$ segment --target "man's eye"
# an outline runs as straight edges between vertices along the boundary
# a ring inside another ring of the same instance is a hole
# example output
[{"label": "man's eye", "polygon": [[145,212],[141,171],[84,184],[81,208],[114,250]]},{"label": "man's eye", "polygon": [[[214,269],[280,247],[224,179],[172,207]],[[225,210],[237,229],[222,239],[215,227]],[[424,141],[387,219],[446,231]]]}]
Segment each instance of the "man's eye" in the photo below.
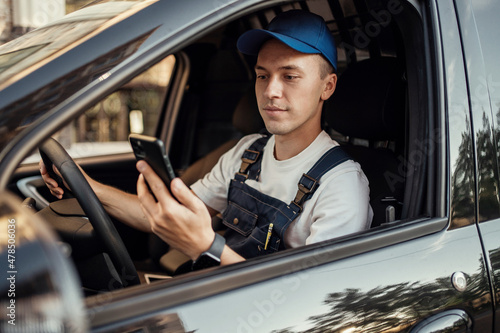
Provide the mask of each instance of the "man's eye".
[{"label": "man's eye", "polygon": [[258,74],[256,77],[261,80],[266,79],[267,76],[262,74]]},{"label": "man's eye", "polygon": [[287,80],[293,80],[297,78],[297,76],[290,75],[286,75],[285,78]]}]

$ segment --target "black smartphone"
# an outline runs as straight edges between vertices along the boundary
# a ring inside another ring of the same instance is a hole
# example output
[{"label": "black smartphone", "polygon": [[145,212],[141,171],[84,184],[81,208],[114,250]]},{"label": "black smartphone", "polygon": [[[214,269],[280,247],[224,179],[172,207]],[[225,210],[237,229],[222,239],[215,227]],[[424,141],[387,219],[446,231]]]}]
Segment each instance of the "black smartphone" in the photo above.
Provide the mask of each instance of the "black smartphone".
[{"label": "black smartphone", "polygon": [[129,134],[129,140],[137,160],[144,160],[148,163],[158,176],[162,179],[170,192],[170,183],[172,179],[176,177],[174,170],[167,155],[163,141],[154,137],[136,134]]}]

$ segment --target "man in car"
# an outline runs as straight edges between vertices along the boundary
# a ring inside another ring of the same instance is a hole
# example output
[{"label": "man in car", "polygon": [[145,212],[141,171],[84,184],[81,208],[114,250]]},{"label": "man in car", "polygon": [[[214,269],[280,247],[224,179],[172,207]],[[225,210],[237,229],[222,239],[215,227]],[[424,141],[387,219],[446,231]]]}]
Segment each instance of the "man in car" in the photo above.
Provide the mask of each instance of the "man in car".
[{"label": "man in car", "polygon": [[[257,56],[255,91],[260,114],[270,135],[253,134],[242,138],[235,147],[223,155],[212,171],[189,188],[178,177],[171,182],[171,193],[146,162],[138,161],[137,168],[141,174],[137,183],[137,196],[100,184],[88,177],[89,182],[110,215],[141,230],[155,233],[172,247],[179,250],[191,258],[195,269],[222,264],[228,264],[287,248],[292,248],[331,239],[369,228],[373,214],[369,202],[368,182],[359,165],[348,158],[321,127],[322,104],[335,92],[337,59],[335,43],[323,19],[315,14],[293,10],[278,15],[266,30],[256,29],[244,33],[238,41],[238,48],[243,53]],[[227,230],[223,238],[212,229],[211,217],[221,211]],[[41,174],[54,195],[62,198],[62,191],[49,176],[41,162]]]}]

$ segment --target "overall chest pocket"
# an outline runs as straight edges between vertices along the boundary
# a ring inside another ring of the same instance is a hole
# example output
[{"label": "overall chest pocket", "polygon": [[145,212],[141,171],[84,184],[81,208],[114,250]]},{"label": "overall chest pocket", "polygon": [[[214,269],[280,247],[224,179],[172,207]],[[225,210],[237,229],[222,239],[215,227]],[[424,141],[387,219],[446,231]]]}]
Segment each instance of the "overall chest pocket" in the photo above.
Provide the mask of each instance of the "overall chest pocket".
[{"label": "overall chest pocket", "polygon": [[249,236],[256,225],[258,216],[244,208],[233,202],[229,202],[229,204],[223,214],[223,224],[229,228],[235,231],[243,236]]}]

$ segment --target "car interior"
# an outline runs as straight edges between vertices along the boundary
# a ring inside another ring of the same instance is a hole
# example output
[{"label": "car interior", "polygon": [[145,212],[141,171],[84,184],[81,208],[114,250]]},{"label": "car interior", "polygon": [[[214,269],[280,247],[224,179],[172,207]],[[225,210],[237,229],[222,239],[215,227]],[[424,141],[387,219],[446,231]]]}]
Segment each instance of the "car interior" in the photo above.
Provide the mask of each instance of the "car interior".
[{"label": "car interior", "polygon": [[[277,13],[294,8],[312,11],[324,16],[337,43],[339,59],[337,88],[333,96],[325,105],[323,113],[323,127],[362,168],[370,182],[370,202],[374,211],[372,227],[366,234],[382,232],[386,229],[404,226],[409,221],[439,214],[429,203],[436,194],[432,179],[436,164],[433,154],[416,154],[434,120],[430,113],[432,101],[427,87],[426,48],[423,36],[426,30],[419,12],[407,2],[391,1],[339,1],[301,1],[248,13],[218,26],[195,38],[174,54],[175,62],[168,85],[151,109],[148,114],[154,124],[148,134],[164,139],[171,160],[178,175],[189,185],[201,178],[212,168],[222,154],[230,149],[242,136],[266,130],[256,105],[253,87],[255,76],[253,68],[256,59],[238,53],[235,46],[238,36],[248,29],[265,27]],[[40,213],[73,248],[72,256],[87,294],[125,287],[126,283],[109,284],[109,279],[117,274],[92,230],[75,200],[62,204],[53,198],[38,177],[38,164],[26,164],[19,168],[12,179],[10,190],[22,197],[29,197],[34,191],[51,203],[51,208],[43,208]],[[179,275],[178,267],[187,260],[182,254],[172,250],[156,236],[140,232],[112,220],[138,272],[142,284],[155,277]],[[134,194],[138,175],[133,153],[77,158],[77,163],[94,179]],[[73,229],[67,231],[69,221],[81,229],[88,229],[77,238]],[[122,90],[147,89],[128,84]],[[214,228],[223,232],[218,219],[214,218]],[[95,274],[96,267],[110,274]]]}]

